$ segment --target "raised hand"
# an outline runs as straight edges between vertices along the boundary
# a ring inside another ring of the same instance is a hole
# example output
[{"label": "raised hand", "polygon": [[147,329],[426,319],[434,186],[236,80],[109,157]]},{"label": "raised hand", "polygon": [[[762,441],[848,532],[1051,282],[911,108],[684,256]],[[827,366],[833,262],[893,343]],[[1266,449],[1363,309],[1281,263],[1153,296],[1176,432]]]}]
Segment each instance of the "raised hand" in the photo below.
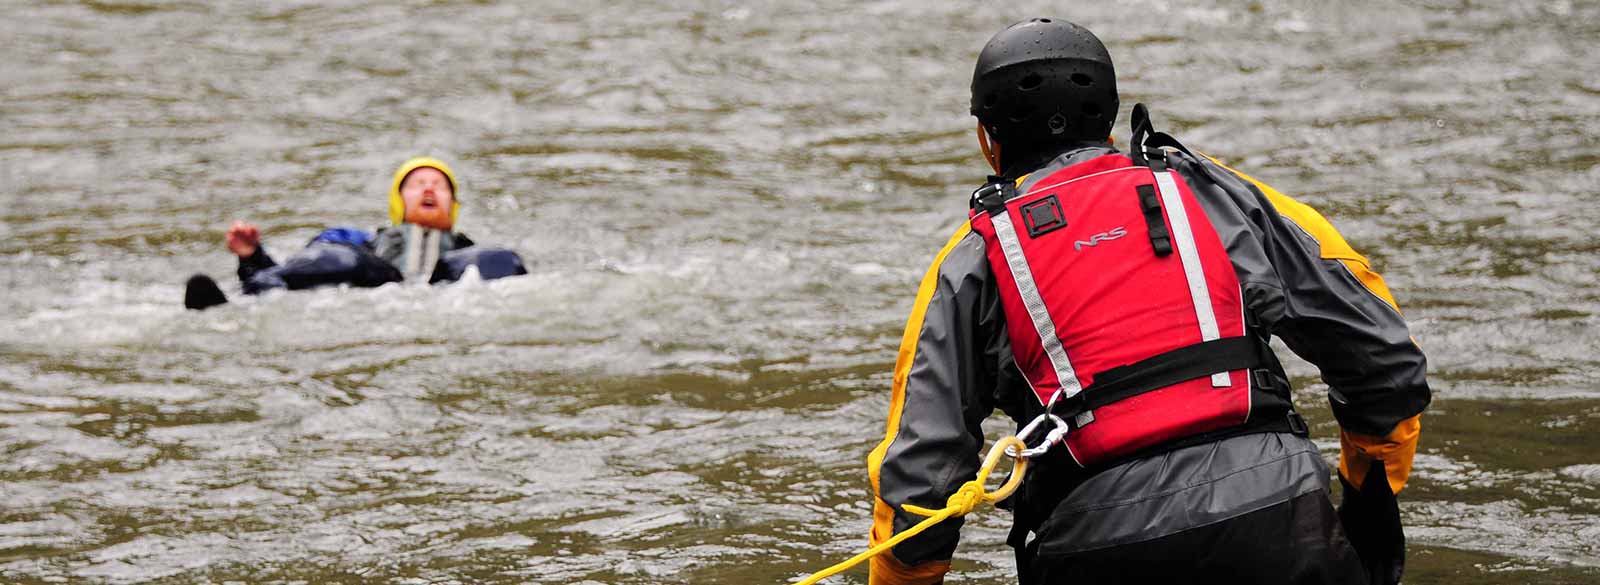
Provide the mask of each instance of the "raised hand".
[{"label": "raised hand", "polygon": [[260,231],[257,226],[240,220],[235,220],[226,232],[226,244],[229,250],[240,258],[246,258],[254,254],[260,243]]}]

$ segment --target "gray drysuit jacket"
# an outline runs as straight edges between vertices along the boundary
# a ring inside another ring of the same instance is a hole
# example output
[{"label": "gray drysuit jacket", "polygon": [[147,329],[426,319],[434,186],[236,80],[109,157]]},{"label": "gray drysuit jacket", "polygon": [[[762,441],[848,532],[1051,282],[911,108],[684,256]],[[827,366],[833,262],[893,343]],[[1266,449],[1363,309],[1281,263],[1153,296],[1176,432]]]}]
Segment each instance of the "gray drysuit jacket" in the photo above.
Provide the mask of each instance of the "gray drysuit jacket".
[{"label": "gray drysuit jacket", "polygon": [[[1168,162],[1188,182],[1223,241],[1241,283],[1246,307],[1263,327],[1320,370],[1345,439],[1345,457],[1385,459],[1392,484],[1403,487],[1415,446],[1417,417],[1430,400],[1423,357],[1382,280],[1316,211],[1212,160],[1173,151]],[[922,283],[902,341],[894,377],[887,436],[869,456],[869,478],[876,500],[871,542],[880,543],[924,519],[901,509],[906,503],[938,509],[959,486],[975,476],[984,439],[979,425],[998,408],[1022,425],[1039,412],[1039,405],[1013,361],[995,282],[981,237],[964,224],[938,255]],[[1039,553],[1069,553],[1152,539],[1254,511],[1329,486],[1329,471],[1311,441],[1291,433],[1262,432],[1180,447],[1096,471],[1055,468],[1030,472],[1030,491],[1059,489],[1046,512],[1054,534]],[[892,559],[874,559],[872,584],[927,582],[955,552],[961,521],[957,517],[896,546]],[[1116,151],[1099,144],[1068,151],[1026,176],[1039,180],[1061,168]],[[920,563],[922,579],[893,576]],[[1032,184],[1024,179],[1016,192],[1027,193]],[[1288,380],[1279,378],[1280,389],[1287,396]]]}]

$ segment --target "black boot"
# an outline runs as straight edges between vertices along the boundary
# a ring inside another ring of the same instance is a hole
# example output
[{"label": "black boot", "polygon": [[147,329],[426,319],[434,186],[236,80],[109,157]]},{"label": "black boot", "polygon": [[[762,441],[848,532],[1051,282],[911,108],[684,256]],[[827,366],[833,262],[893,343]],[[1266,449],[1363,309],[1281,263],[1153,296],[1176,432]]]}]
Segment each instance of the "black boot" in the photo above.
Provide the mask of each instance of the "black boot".
[{"label": "black boot", "polygon": [[187,309],[196,310],[202,310],[219,305],[226,304],[228,301],[226,296],[213,279],[203,274],[196,274],[189,279],[186,285],[184,300],[184,305]]}]

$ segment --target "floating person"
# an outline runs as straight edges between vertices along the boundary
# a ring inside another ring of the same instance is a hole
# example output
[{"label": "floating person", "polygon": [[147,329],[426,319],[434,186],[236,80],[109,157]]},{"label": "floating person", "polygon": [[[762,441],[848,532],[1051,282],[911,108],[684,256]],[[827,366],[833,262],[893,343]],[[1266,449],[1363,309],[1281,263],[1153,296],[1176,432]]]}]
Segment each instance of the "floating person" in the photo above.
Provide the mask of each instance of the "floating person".
[{"label": "floating person", "polygon": [[[446,163],[426,156],[408,160],[395,172],[389,193],[389,216],[393,225],[370,232],[344,226],[326,229],[279,265],[261,246],[258,226],[235,220],[226,233],[226,247],[239,258],[237,273],[246,295],[274,289],[297,290],[329,285],[374,287],[393,282],[449,282],[461,278],[469,268],[476,268],[484,280],[527,274],[521,258],[511,250],[475,246],[471,238],[453,231],[461,207],[455,176]],[[226,296],[211,277],[198,273],[187,282],[184,304],[189,309],[203,309],[228,302]]]},{"label": "floating person", "polygon": [[[1113,147],[1109,136],[1120,105],[1110,53],[1090,31],[1066,21],[1034,18],[996,33],[977,56],[970,111],[978,118],[978,142],[996,175],[972,196],[969,220],[950,238],[923,279],[895,364],[887,435],[868,457],[869,482],[875,496],[871,544],[883,543],[924,519],[904,507],[940,508],[978,470],[983,421],[998,408],[1021,425],[1053,413],[1070,432],[1031,464],[1010,505],[1015,518],[1008,542],[1016,549],[1021,583],[1397,583],[1404,564],[1404,542],[1395,495],[1406,485],[1430,393],[1424,359],[1383,280],[1318,212],[1153,130],[1143,104],[1133,108],[1134,137],[1125,155]],[[1338,510],[1332,505],[1329,471],[1292,403],[1288,378],[1267,342],[1272,334],[1320,369],[1341,434],[1340,479],[1346,484]],[[958,542],[960,522],[944,521],[871,559],[872,585],[941,583]]]}]

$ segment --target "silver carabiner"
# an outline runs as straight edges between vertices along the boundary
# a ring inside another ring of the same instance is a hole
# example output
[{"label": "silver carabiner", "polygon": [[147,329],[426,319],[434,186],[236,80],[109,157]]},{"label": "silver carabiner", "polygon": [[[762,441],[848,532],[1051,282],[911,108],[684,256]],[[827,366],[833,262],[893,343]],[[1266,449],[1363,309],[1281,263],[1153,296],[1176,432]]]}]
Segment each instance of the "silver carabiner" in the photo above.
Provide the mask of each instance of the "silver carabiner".
[{"label": "silver carabiner", "polygon": [[1064,420],[1050,412],[1053,408],[1055,403],[1062,397],[1063,391],[1058,389],[1047,403],[1045,412],[1028,423],[1016,436],[1025,443],[1031,438],[1046,421],[1053,423],[1053,428],[1045,435],[1045,439],[1038,446],[1026,449],[1018,454],[1012,447],[1006,450],[1007,455],[1014,458],[1033,458],[1048,452],[1050,448],[1062,441],[1070,430],[1070,425]]}]

